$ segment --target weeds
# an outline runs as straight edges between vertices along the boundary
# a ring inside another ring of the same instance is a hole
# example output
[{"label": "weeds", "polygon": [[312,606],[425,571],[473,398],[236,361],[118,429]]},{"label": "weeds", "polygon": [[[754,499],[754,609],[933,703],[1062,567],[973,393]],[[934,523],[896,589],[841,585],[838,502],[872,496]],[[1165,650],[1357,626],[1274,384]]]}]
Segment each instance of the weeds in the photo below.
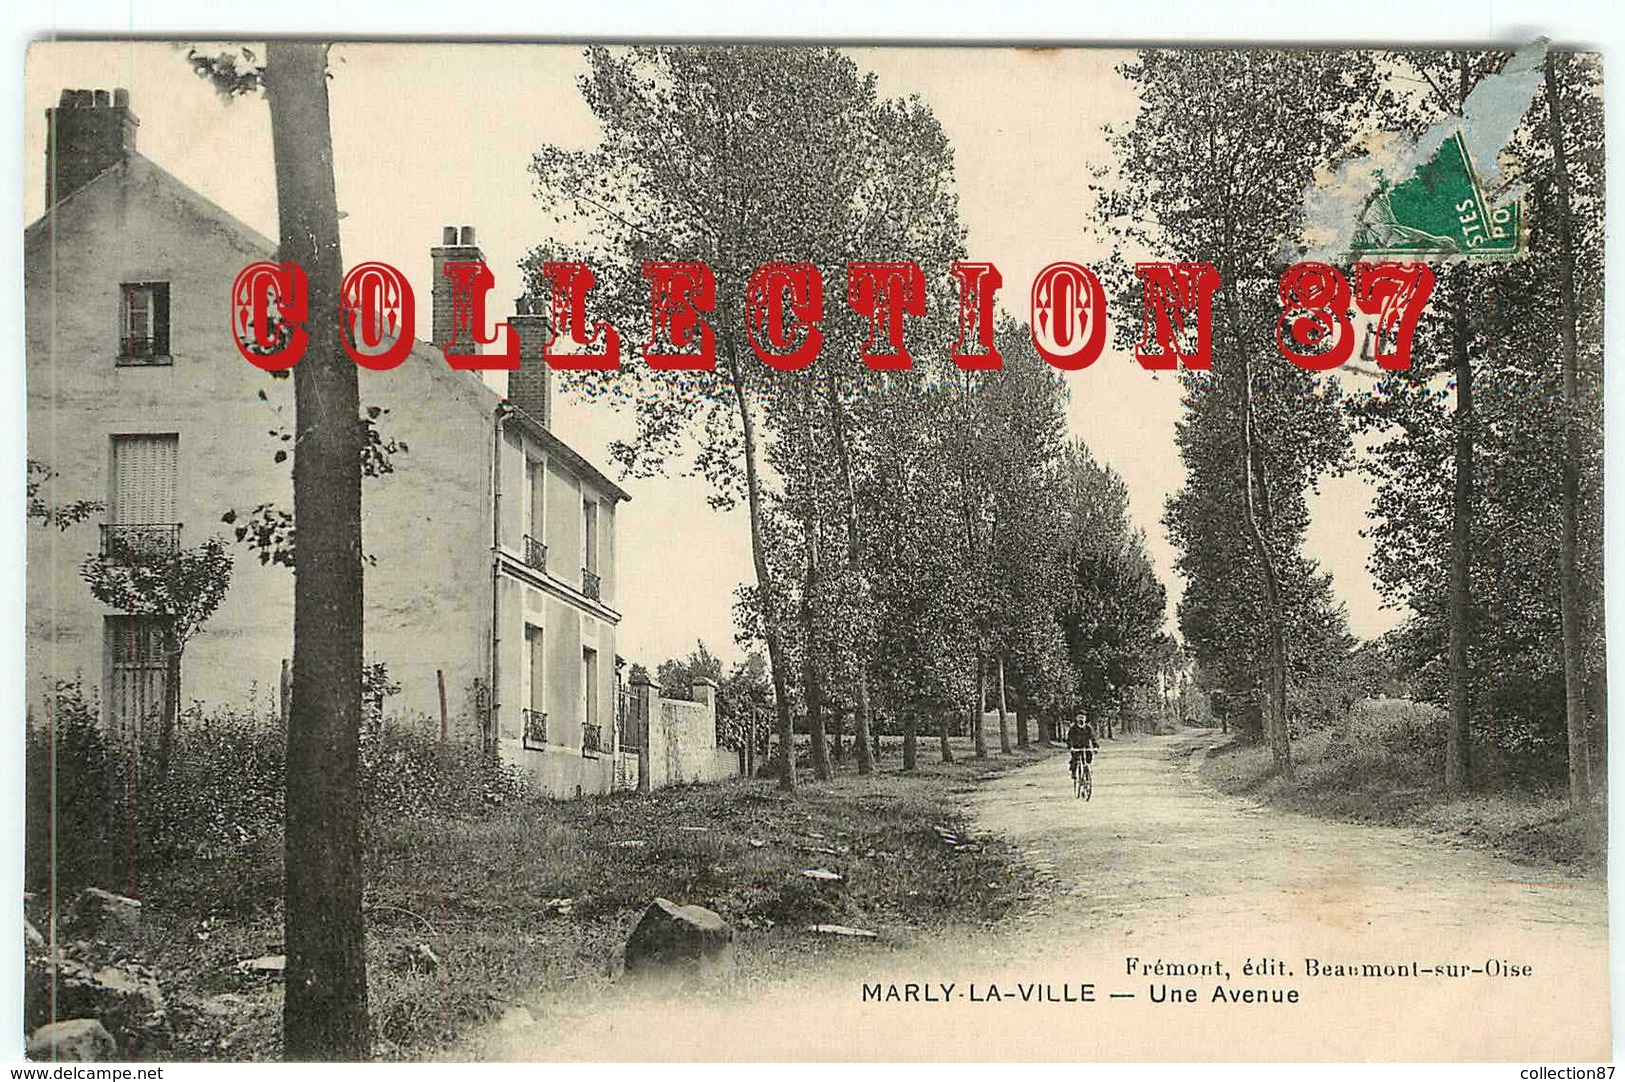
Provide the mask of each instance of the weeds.
[{"label": "weeds", "polygon": [[1571,814],[1564,791],[1489,748],[1475,748],[1481,789],[1468,797],[1449,799],[1442,790],[1445,712],[1435,707],[1402,700],[1366,700],[1356,704],[1342,727],[1311,732],[1293,742],[1294,778],[1289,782],[1276,772],[1267,746],[1232,743],[1202,765],[1202,778],[1223,792],[1248,795],[1312,815],[1358,822],[1417,827],[1460,844],[1486,849],[1523,862],[1556,864],[1578,874],[1601,874],[1606,848],[1601,812],[1588,816]]}]

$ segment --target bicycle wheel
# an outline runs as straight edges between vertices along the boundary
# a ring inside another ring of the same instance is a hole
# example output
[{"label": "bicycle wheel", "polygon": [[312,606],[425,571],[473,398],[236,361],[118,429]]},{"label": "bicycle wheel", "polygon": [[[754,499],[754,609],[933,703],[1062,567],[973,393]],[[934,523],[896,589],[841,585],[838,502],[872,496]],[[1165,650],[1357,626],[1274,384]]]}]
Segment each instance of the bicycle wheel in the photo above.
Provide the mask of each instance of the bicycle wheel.
[{"label": "bicycle wheel", "polygon": [[1081,763],[1077,768],[1073,770],[1072,775],[1074,794],[1074,798],[1081,798],[1083,793],[1084,777],[1084,769]]},{"label": "bicycle wheel", "polygon": [[1079,785],[1081,798],[1087,801],[1091,800],[1092,793],[1092,768],[1086,764],[1080,772]]}]

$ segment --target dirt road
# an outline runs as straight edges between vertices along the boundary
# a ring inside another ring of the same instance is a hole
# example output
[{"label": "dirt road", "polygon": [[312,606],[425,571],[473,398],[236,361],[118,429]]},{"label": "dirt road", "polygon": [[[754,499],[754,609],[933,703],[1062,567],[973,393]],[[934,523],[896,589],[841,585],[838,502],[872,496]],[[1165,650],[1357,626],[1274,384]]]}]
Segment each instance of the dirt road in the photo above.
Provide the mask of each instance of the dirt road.
[{"label": "dirt road", "polygon": [[851,956],[823,970],[768,987],[669,1000],[629,990],[581,1009],[591,1022],[579,1027],[554,1014],[533,1026],[493,1028],[470,1047],[492,1059],[746,1060],[1430,1060],[1595,1061],[1611,1057],[1606,906],[1603,884],[1515,864],[1400,830],[1328,822],[1249,805],[1201,786],[1193,771],[1214,736],[1191,733],[1108,744],[1101,757],[1093,801],[1075,802],[1060,758],[993,779],[969,797],[978,827],[1015,841],[1057,889],[1047,902],[996,930]]}]

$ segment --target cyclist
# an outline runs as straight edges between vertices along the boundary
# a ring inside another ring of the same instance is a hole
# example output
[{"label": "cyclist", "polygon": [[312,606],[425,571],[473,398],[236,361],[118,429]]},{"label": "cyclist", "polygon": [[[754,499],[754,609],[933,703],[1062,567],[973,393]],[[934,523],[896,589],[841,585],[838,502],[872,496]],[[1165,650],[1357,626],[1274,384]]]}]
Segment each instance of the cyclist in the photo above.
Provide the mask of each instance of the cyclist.
[{"label": "cyclist", "polygon": [[1095,751],[1100,745],[1092,726],[1086,718],[1080,715],[1073,722],[1067,733],[1067,743],[1070,753],[1069,773],[1075,778],[1078,774],[1080,762],[1092,763]]}]

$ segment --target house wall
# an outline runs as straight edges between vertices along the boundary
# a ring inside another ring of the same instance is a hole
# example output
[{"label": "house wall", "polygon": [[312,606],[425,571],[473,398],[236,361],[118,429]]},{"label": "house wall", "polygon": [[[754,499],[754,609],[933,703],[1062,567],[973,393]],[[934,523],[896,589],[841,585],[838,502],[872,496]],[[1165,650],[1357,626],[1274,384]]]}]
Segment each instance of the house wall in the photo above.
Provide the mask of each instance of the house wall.
[{"label": "house wall", "polygon": [[[565,460],[517,419],[510,419],[502,434],[498,504],[500,531],[496,717],[503,760],[521,768],[547,791],[560,796],[607,792],[613,787],[616,697],[614,664],[620,615],[612,606],[608,588],[614,561],[613,541],[614,499],[591,480],[576,473]],[[583,594],[583,499],[594,499],[599,505],[599,568],[605,584],[598,602]],[[527,565],[523,541],[532,528],[527,460],[545,464],[541,538],[547,547],[545,570]],[[597,650],[596,715],[602,750],[595,756],[584,753],[583,649]],[[527,626],[541,629],[544,667],[540,696],[527,702]],[[547,713],[547,745],[542,749],[524,747],[522,711],[533,705]]]},{"label": "house wall", "polygon": [[[53,218],[25,235],[25,318],[29,456],[57,472],[40,495],[51,502],[108,498],[111,434],[178,433],[177,511],[184,547],[221,535],[235,560],[232,584],[223,604],[185,653],[181,700],[241,704],[253,690],[274,703],[282,659],[291,656],[292,572],[283,566],[263,565],[220,518],[231,508],[243,515],[262,502],[291,510],[291,469],[273,458],[286,445],[269,432],[293,427],[292,379],[276,380],[241,359],[229,335],[229,285],[244,264],[270,256],[270,245],[145,161],[134,157],[68,199]],[[489,475],[495,394],[421,348],[392,373],[361,372],[361,402],[388,408],[380,427],[409,448],[395,459],[397,473],[364,481],[364,547],[377,562],[366,569],[366,657],[384,663],[403,689],[389,709],[438,714],[435,669],[445,669],[449,704],[460,728],[472,726],[464,694],[484,669],[491,616]],[[81,675],[88,689],[99,689],[104,677],[103,606],[92,597],[77,568],[99,546],[98,517],[62,532],[30,523],[27,535],[27,665],[29,705],[37,711],[50,681]],[[121,282],[170,281],[171,366],[116,367]]]},{"label": "house wall", "polygon": [[600,601],[613,610],[615,604],[616,554],[615,529],[617,503],[613,495],[594,482],[575,473],[564,460],[524,433],[521,426],[511,423],[504,428],[500,490],[501,545],[515,560],[523,561],[523,537],[531,532],[529,484],[525,468],[526,458],[546,463],[542,541],[547,545],[547,573],[560,584],[579,594],[582,586],[582,570],[586,563],[584,548],[583,503],[589,499],[598,506],[598,571],[601,581]]},{"label": "house wall", "polygon": [[[505,574],[499,590],[503,644],[499,666],[497,716],[503,760],[519,767],[548,792],[561,796],[608,792],[613,786],[616,694],[613,662],[616,650],[616,625],[585,611],[546,586],[535,586]],[[547,747],[539,750],[524,748],[521,710],[528,705],[524,700],[525,625],[542,628],[544,667],[539,708],[547,713]],[[594,758],[583,752],[584,697],[582,683],[584,646],[597,649],[597,722],[601,727],[601,752]]]}]

